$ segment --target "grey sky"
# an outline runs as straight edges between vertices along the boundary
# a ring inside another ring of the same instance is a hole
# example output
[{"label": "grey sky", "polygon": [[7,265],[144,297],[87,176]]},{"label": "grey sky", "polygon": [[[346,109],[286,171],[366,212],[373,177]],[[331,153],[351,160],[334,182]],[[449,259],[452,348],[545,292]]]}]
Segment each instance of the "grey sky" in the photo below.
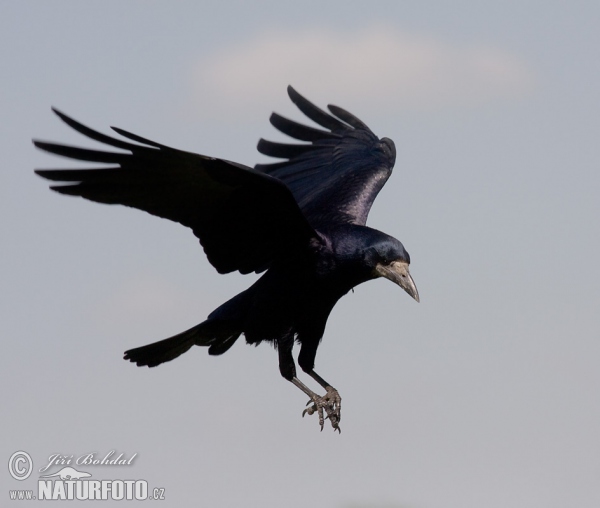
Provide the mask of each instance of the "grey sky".
[{"label": "grey sky", "polygon": [[[163,506],[355,507],[474,508],[598,507],[600,468],[600,289],[600,199],[600,67],[598,63],[600,5],[589,2],[207,2],[105,1],[3,2],[0,6],[0,143],[3,156],[0,191],[2,261],[0,386],[3,420],[0,461],[18,450],[28,451],[39,469],[53,452],[71,455],[116,450],[139,456],[129,469],[94,469],[97,477],[142,478],[167,490]],[[362,285],[335,307],[317,358],[318,371],[339,389],[344,401],[341,437],[301,414],[305,396],[279,376],[276,354],[267,344],[255,349],[240,342],[223,357],[212,358],[199,348],[157,369],[139,369],[121,360],[123,350],[173,335],[203,320],[212,309],[251,283],[252,276],[220,276],[210,267],[190,230],[123,207],[109,207],[52,194],[32,168],[70,165],[33,149],[31,138],[87,144],[50,112],[51,104],[104,133],[112,124],[169,145],[253,165],[264,158],[254,150],[258,138],[281,139],[267,122],[271,110],[304,121],[284,93],[288,82],[321,107],[333,102],[355,113],[379,135],[393,138],[399,151],[394,174],[373,207],[368,224],[400,238],[412,256],[411,272],[422,296],[420,305],[386,280]],[[0,472],[1,489],[35,488],[37,475],[19,482]]]}]

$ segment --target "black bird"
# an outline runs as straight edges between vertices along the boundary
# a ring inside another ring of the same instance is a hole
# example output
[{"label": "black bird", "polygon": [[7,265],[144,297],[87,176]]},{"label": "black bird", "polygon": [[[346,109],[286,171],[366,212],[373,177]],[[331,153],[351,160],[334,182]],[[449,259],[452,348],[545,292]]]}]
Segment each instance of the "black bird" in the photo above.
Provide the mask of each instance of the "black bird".
[{"label": "black bird", "polygon": [[[209,355],[223,355],[243,333],[248,344],[270,341],[278,351],[280,374],[310,397],[307,414],[317,413],[322,431],[325,415],[338,432],[342,403],[338,391],[314,371],[315,356],[330,312],[339,299],[356,285],[381,276],[393,281],[419,302],[418,292],[409,272],[410,256],[401,243],[389,235],[365,226],[371,204],[391,174],[395,159],[395,144],[388,138],[379,139],[359,118],[336,106],[329,105],[327,114],[288,86],[289,97],[304,114],[326,130],[306,126],[273,113],[269,122],[286,135],[309,143],[289,144],[259,140],[258,152],[286,160],[271,164],[260,164],[252,168],[234,162],[178,150],[113,127],[117,133],[135,143],[108,136],[83,125],[54,109],[63,121],[83,135],[125,152],[93,150],[34,140],[39,149],[73,159],[110,165],[93,169],[35,170],[43,178],[65,184],[50,187],[61,194],[79,196],[96,202],[130,206],[188,226],[199,239],[210,263],[221,273],[266,271],[252,286],[214,310],[203,323],[170,338],[125,352],[124,358],[141,366],[153,367],[176,358],[195,345],[208,347]],[[295,341],[300,344],[298,362],[301,368],[327,391],[323,397],[316,394],[298,379],[292,351]]]}]

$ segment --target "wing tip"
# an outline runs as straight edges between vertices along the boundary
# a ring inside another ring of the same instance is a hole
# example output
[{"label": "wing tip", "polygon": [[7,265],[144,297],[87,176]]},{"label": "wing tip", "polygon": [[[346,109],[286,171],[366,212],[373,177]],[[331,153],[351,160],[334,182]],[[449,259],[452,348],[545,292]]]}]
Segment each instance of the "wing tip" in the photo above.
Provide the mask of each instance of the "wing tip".
[{"label": "wing tip", "polygon": [[65,175],[65,172],[75,171],[77,170],[64,170],[42,169],[34,169],[34,173],[39,176],[47,180],[54,181],[54,182],[61,181],[81,181],[79,180],[68,180]]},{"label": "wing tip", "polygon": [[55,106],[51,106],[51,111],[62,119],[63,119],[68,116],[66,115],[60,110],[56,107]]},{"label": "wing tip", "polygon": [[51,148],[55,146],[57,144],[48,141],[44,141],[35,139],[32,139],[32,142],[35,147],[41,150],[52,153]]},{"label": "wing tip", "polygon": [[287,88],[288,95],[291,100],[300,110],[304,114],[319,125],[329,130],[334,133],[350,129],[349,125],[340,120],[335,116],[320,108],[299,93],[289,84]]},{"label": "wing tip", "polygon": [[309,102],[306,98],[297,91],[292,85],[288,85],[287,90],[288,96],[294,104],[298,105],[298,103],[305,102]]}]

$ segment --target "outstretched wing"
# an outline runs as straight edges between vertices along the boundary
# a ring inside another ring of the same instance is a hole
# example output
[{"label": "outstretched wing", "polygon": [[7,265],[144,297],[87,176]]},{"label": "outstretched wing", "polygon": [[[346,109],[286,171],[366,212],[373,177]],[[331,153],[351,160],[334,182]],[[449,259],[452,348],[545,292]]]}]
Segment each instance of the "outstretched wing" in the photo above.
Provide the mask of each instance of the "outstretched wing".
[{"label": "outstretched wing", "polygon": [[92,150],[39,141],[33,141],[37,147],[49,152],[77,160],[109,164],[108,168],[84,169],[35,170],[39,176],[65,184],[50,187],[59,193],[78,196],[97,202],[130,206],[190,227],[199,239],[211,264],[222,274],[237,270],[243,273],[265,270],[274,259],[294,249],[303,248],[316,234],[303,215],[289,189],[278,179],[239,164],[171,148],[116,128],[116,132],[138,144],[111,137],[88,128],[58,111],[54,110],[61,119],[74,129],[90,138],[127,152]]},{"label": "outstretched wing", "polygon": [[373,201],[391,174],[395,159],[395,147],[393,141],[387,138],[380,139],[361,121],[350,113],[336,106],[328,105],[331,115],[312,104],[289,86],[288,93],[291,99],[305,115],[327,130],[322,130],[303,125],[273,113],[269,121],[280,131],[298,140],[311,142],[308,144],[289,144],[272,142],[261,139],[258,144],[258,150],[265,155],[288,159],[284,162],[256,165],[255,169],[275,177],[284,182],[292,192],[302,211],[313,226],[320,227],[342,223],[365,224]]}]

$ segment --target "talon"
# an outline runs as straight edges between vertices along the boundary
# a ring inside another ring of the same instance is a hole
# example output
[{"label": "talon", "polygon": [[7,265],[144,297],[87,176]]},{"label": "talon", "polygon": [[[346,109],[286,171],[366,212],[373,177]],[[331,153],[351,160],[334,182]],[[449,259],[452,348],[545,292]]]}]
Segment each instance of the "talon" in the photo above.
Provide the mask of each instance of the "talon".
[{"label": "talon", "polygon": [[325,396],[319,396],[315,394],[307,404],[307,406],[312,403],[313,405],[304,409],[302,416],[304,417],[307,413],[310,415],[317,413],[320,427],[322,432],[326,420],[329,420],[335,432],[335,430],[341,433],[339,426],[339,424],[341,417],[341,398],[338,391],[331,387],[327,387]]},{"label": "talon", "polygon": [[314,413],[317,409],[315,405],[304,410],[302,414],[303,418],[306,413],[307,413],[310,415],[314,414]]}]

